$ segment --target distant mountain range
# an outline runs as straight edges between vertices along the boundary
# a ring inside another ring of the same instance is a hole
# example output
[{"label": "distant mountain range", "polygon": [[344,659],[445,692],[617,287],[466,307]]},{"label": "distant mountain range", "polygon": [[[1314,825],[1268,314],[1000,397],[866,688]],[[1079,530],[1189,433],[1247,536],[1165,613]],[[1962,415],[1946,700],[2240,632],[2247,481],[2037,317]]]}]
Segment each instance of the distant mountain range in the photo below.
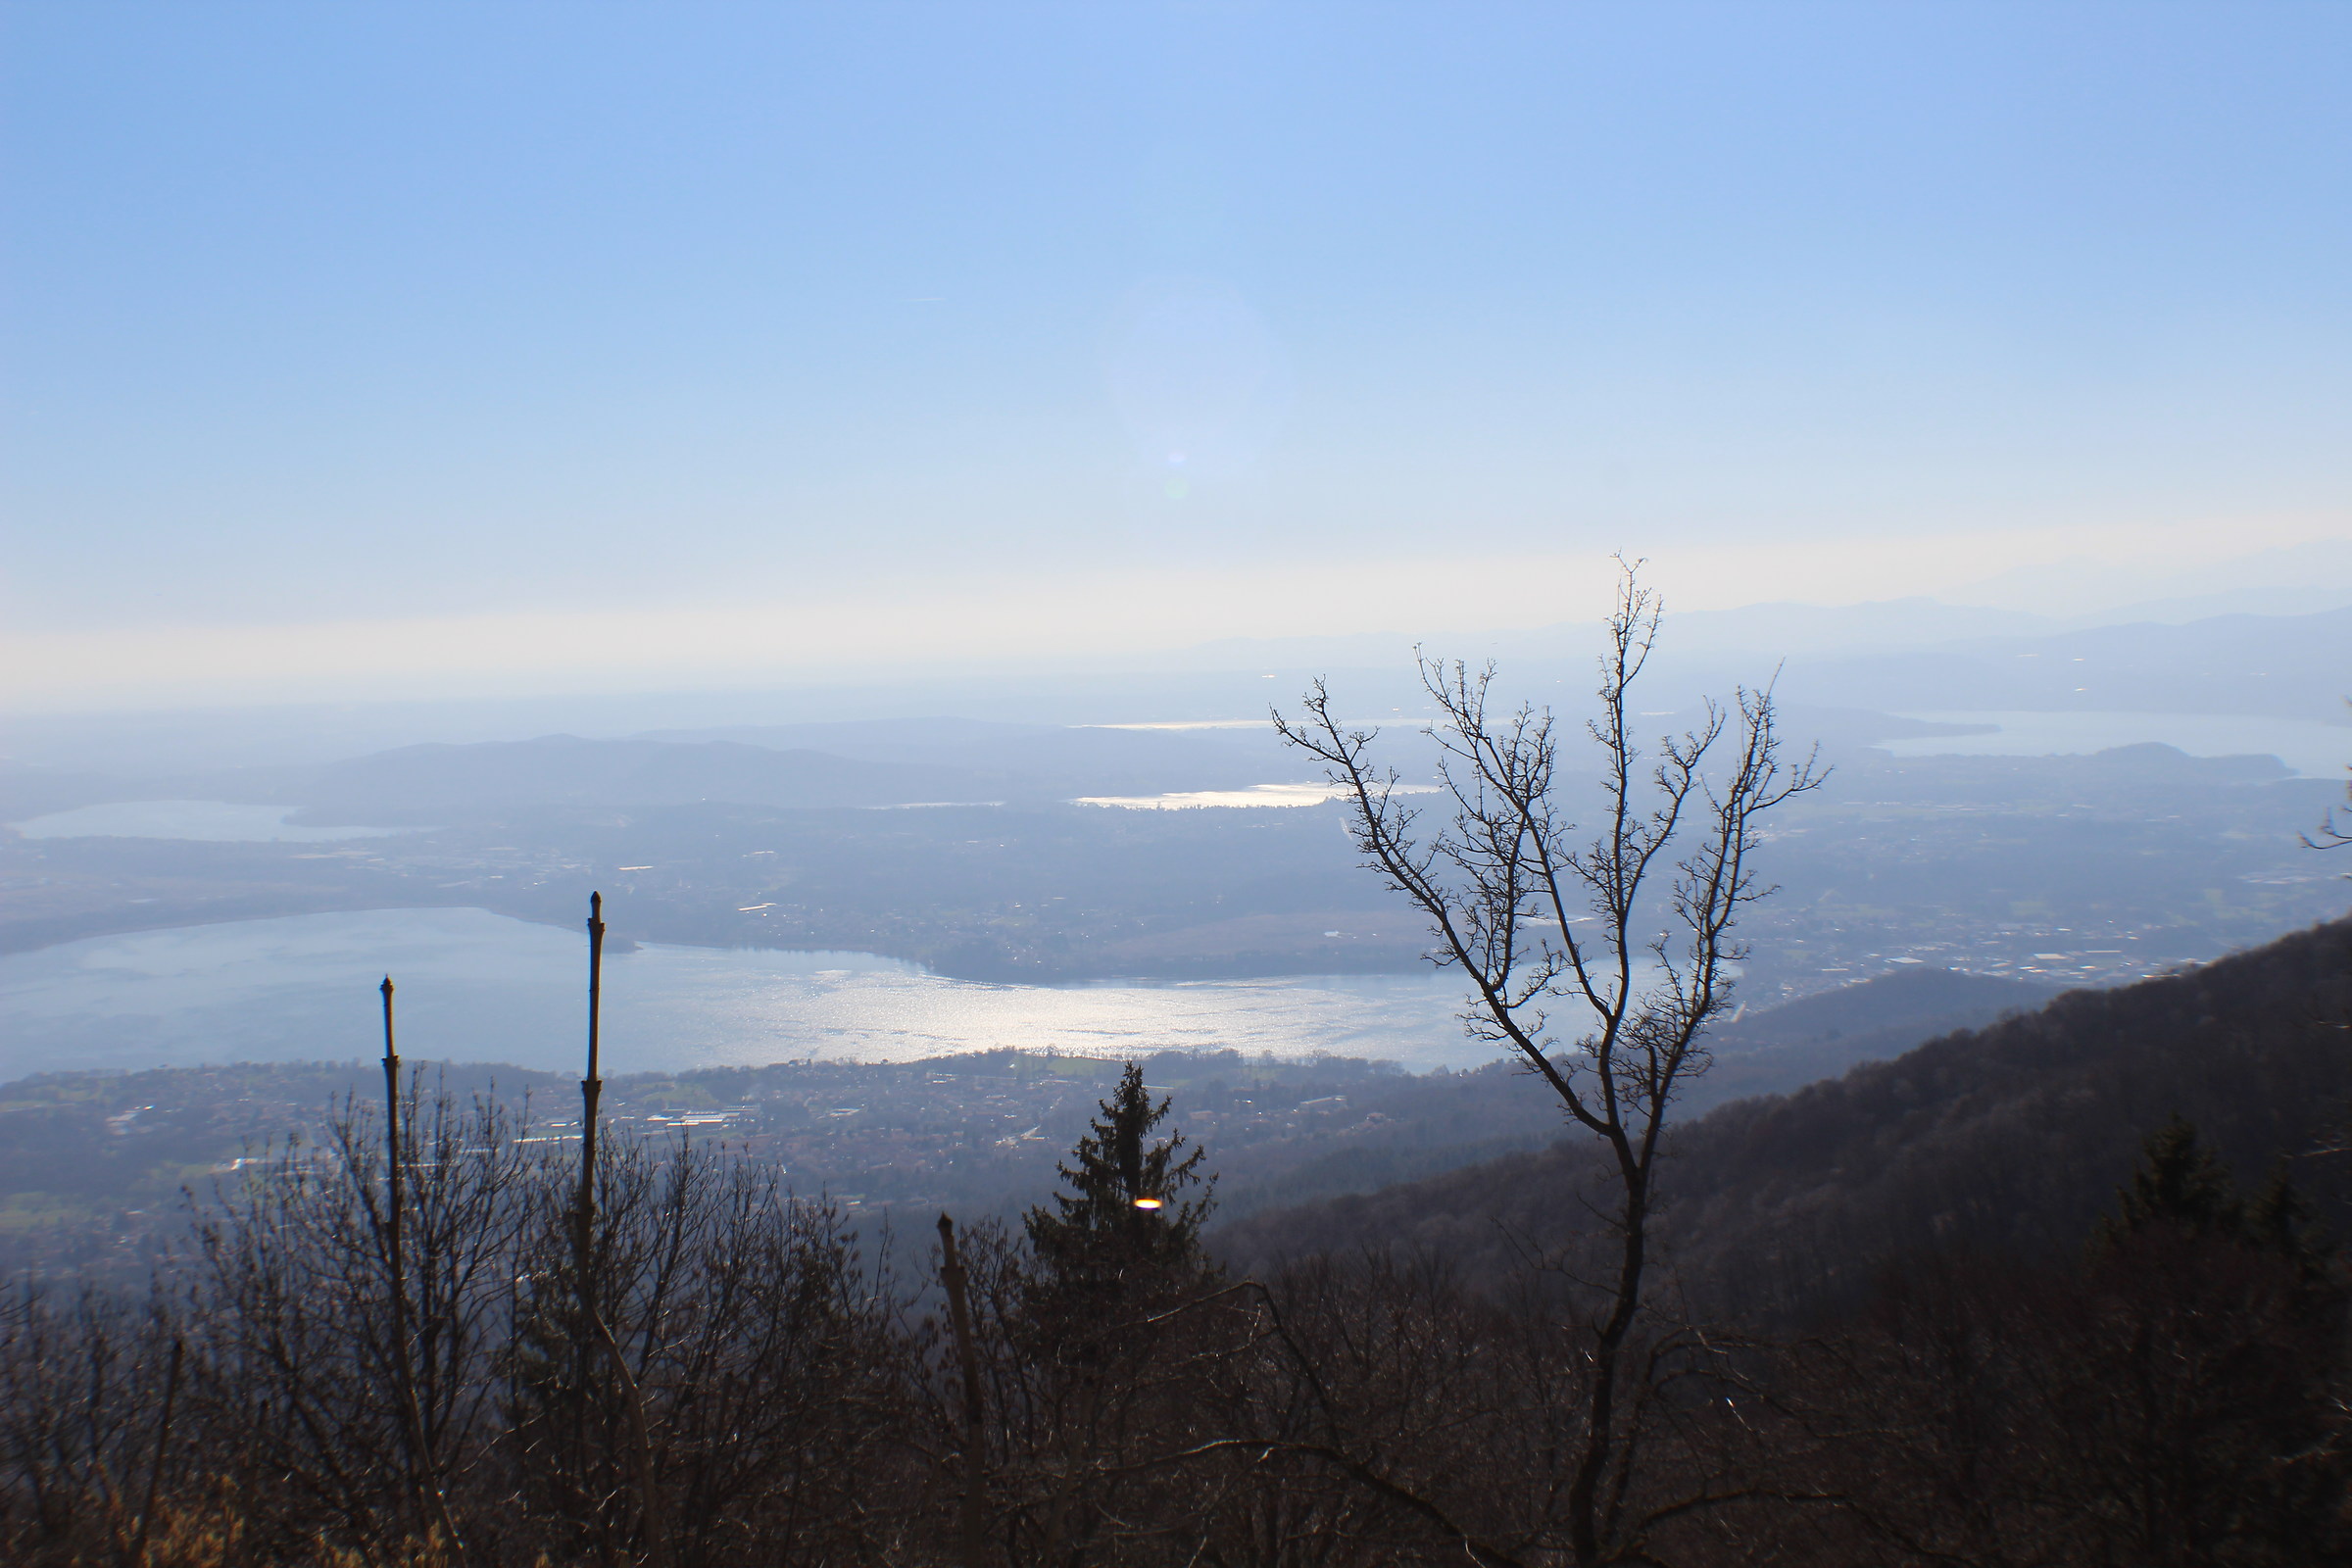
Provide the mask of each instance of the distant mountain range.
[{"label": "distant mountain range", "polygon": [[[309,766],[419,743],[513,742],[556,732],[610,739],[640,735],[748,740],[747,730],[921,721],[933,713],[1033,727],[1256,717],[1318,672],[1345,674],[1339,694],[1363,716],[1417,714],[1423,702],[1409,665],[1416,640],[1443,657],[1494,661],[1531,695],[1574,707],[1588,688],[1597,627],[1569,621],[1545,627],[1222,641],[1096,662],[1084,669],[1039,665],[796,688],[0,717],[0,768],[145,775],[248,766]],[[2352,622],[2352,548],[2284,564],[2312,569],[2306,589],[2231,585],[2073,619],[1919,598],[1836,607],[1785,603],[1670,615],[1659,669],[1675,703],[1737,680],[1761,681],[1786,662],[1781,693],[1793,702],[1892,710],[2032,708],[2274,713],[2335,721],[2352,681],[2343,654]],[[2049,672],[2080,658],[2088,680]]]},{"label": "distant mountain range", "polygon": [[[1161,731],[1102,723],[1041,723],[938,716],[646,729],[627,737],[573,734],[400,747],[320,764],[157,778],[0,766],[0,788],[39,809],[127,798],[264,799],[301,805],[325,821],[422,821],[454,809],[530,805],[657,805],[718,801],[775,807],[859,807],[1212,790],[1312,776],[1266,729]],[[1789,650],[1776,679],[1794,734],[1825,740],[1834,749],[1934,731],[1901,713],[2098,710],[2263,715],[2341,722],[2352,686],[2352,608],[2300,616],[2225,615],[2179,625],[2138,623],[2029,636],[1943,636],[1982,614],[2008,624],[2017,617],[1917,602],[1823,610],[1768,606],[1687,621],[1709,634],[1663,647],[1654,701],[1675,710],[1737,682],[1774,677],[1772,648]],[[1527,657],[1505,668],[1505,687],[1578,710],[1591,628],[1566,626],[1513,637]],[[1183,704],[1246,721],[1294,697],[1315,666],[1300,662],[1284,673],[1197,677]],[[1386,724],[1408,748],[1421,711],[1405,670],[1352,671],[1335,666],[1334,693],[1358,717]],[[1316,652],[1367,659],[1364,647],[1326,648],[1307,641],[1261,651],[1301,662]],[[1846,652],[1904,626],[1938,640]]]},{"label": "distant mountain range", "polygon": [[2147,620],[2177,622],[2231,613],[2305,614],[2352,605],[2352,537],[2338,537],[2265,549],[2192,567],[2121,568],[2116,562],[2080,558],[2017,568],[1948,590],[1944,597],[1956,604],[1996,606],[2047,615],[2066,628]]},{"label": "distant mountain range", "polygon": [[[1915,599],[1832,608],[1786,604],[1669,616],[1653,666],[1656,694],[1678,703],[1739,684],[1771,681],[1787,703],[1886,711],[2104,710],[2258,714],[2342,722],[2352,683],[2352,607],[2302,614],[2230,613],[2174,624],[2151,619],[2077,628],[2026,613]],[[1497,661],[1506,686],[1573,709],[1581,703],[1598,641],[1594,626],[1564,622],[1548,628],[1428,642],[1433,656]],[[1365,667],[1409,667],[1411,645],[1406,637],[1363,637],[1207,645],[1185,656],[1200,662],[1254,663],[1280,673],[1319,669],[1349,672],[1335,685],[1343,701],[1385,702],[1396,682],[1354,675]]]},{"label": "distant mountain range", "polygon": [[1791,660],[1783,687],[1793,699],[1915,710],[2113,710],[2262,714],[2341,722],[2352,687],[2352,608],[2300,616],[2225,615],[2175,626],[2144,622],[2028,637],[1979,637],[1913,649]]}]

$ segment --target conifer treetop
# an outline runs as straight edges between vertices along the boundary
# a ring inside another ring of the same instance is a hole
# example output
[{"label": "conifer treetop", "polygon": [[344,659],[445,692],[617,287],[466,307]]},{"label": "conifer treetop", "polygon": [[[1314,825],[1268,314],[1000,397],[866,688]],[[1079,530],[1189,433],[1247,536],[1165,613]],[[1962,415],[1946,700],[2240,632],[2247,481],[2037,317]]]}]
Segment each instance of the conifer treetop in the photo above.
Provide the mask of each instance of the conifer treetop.
[{"label": "conifer treetop", "polygon": [[1057,1171],[1068,1190],[1054,1193],[1052,1207],[1031,1207],[1025,1221],[1027,1235],[1040,1259],[1064,1274],[1106,1266],[1115,1273],[1137,1263],[1181,1264],[1198,1258],[1200,1230],[1211,1209],[1213,1181],[1204,1181],[1198,1170],[1206,1153],[1178,1133],[1154,1143],[1152,1131],[1169,1115],[1170,1102],[1164,1097],[1154,1102],[1144,1082],[1140,1064],[1129,1062],[1111,1096],[1100,1102],[1100,1113]]}]

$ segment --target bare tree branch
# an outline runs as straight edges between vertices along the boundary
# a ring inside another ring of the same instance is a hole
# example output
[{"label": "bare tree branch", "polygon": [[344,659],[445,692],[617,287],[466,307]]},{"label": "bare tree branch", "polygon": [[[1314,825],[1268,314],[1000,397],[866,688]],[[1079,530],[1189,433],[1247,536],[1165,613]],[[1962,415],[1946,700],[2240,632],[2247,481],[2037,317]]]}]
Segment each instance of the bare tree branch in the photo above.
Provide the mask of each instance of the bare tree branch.
[{"label": "bare tree branch", "polygon": [[1600,759],[1598,826],[1581,832],[1561,795],[1553,714],[1527,705],[1499,712],[1492,702],[1496,671],[1418,656],[1421,678],[1438,715],[1423,732],[1438,747],[1438,779],[1452,810],[1431,827],[1401,798],[1399,773],[1371,760],[1377,732],[1341,725],[1321,680],[1308,690],[1299,718],[1274,713],[1278,734],[1318,760],[1350,805],[1350,831],[1363,861],[1428,918],[1438,964],[1460,968],[1470,986],[1468,1032],[1511,1051],[1547,1083],[1570,1119],[1602,1144],[1614,1172],[1615,1267],[1585,1321],[1592,1376],[1569,1503],[1571,1546],[1578,1565],[1622,1560],[1633,1548],[1619,1529],[1654,1363],[1627,1365],[1626,1354],[1645,1310],[1648,1235],[1660,1140],[1678,1091],[1708,1066],[1704,1030],[1727,1007],[1741,949],[1733,936],[1744,908],[1770,894],[1753,865],[1763,816],[1826,779],[1815,753],[1793,766],[1782,760],[1772,688],[1739,689],[1731,706],[1706,703],[1695,725],[1643,751],[1631,696],[1652,658],[1663,611],[1659,596],[1638,580],[1641,563],[1624,561],[1599,669],[1598,711],[1585,728]]}]

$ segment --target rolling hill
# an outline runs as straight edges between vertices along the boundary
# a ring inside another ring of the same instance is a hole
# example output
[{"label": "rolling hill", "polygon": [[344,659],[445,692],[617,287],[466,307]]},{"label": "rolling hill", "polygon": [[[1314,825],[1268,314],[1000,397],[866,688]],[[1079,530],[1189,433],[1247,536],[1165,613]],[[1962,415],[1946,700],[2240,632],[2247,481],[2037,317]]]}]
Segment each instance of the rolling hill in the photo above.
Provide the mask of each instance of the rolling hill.
[{"label": "rolling hill", "polygon": [[[2352,1166],[2345,1136],[2352,1113],[2352,921],[2333,921],[2206,965],[2114,990],[2067,992],[2036,1010],[1955,1033],[1790,1093],[1761,1095],[1721,1105],[1676,1131],[1663,1182],[1662,1255],[1704,1311],[1782,1321],[1850,1303],[1888,1263],[1936,1245],[2048,1256],[2079,1246],[2138,1157],[2144,1136],[2178,1112],[2248,1182],[2281,1162],[2338,1236],[2352,1217]],[[1570,1141],[1380,1191],[1264,1212],[1221,1233],[1228,1257],[1248,1267],[1312,1251],[1396,1246],[1444,1254],[1476,1279],[1500,1279],[1517,1249],[1568,1246],[1593,1225],[1583,1200],[1593,1184],[1590,1145]]]}]

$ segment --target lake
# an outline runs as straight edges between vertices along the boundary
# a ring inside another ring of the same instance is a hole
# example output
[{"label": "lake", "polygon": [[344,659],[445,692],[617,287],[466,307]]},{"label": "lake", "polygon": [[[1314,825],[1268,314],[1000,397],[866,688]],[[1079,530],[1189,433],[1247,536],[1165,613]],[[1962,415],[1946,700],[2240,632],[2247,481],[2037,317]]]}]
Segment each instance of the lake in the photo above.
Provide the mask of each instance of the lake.
[{"label": "lake", "polygon": [[1898,758],[1954,755],[2023,756],[2087,754],[2118,747],[2155,742],[2200,757],[2270,755],[2304,776],[2340,778],[2352,761],[2352,726],[2292,718],[2249,715],[2114,711],[1998,711],[1914,712],[1902,716],[1929,721],[1998,726],[1993,734],[1909,738],[1876,743]]},{"label": "lake", "polygon": [[[94,938],[0,958],[0,1082],[39,1071],[253,1060],[371,1058],[381,1054],[377,983],[388,969],[396,982],[403,1056],[501,1062],[576,1073],[584,1025],[585,935],[469,908],[433,908],[305,915]],[[652,946],[607,955],[605,1064],[613,1073],[821,1057],[892,1060],[1009,1047],[1100,1054],[1177,1048],[1390,1057],[1416,1069],[1480,1064],[1494,1053],[1461,1036],[1459,980],[1449,974],[1299,976],[1229,981],[1025,986],[956,980],[873,955]]]},{"label": "lake", "polygon": [[8,825],[26,838],[123,837],[208,842],[329,842],[414,832],[419,829],[362,826],[314,827],[290,825],[284,820],[296,810],[296,807],[187,800],[164,800],[108,803],[59,811]]},{"label": "lake", "polygon": [[[1350,786],[1314,782],[1252,785],[1244,789],[1163,793],[1150,796],[1078,798],[1071,804],[1144,809],[1175,809],[1216,808],[1312,807],[1351,795]],[[1438,786],[1399,784],[1392,786],[1392,793],[1402,795],[1438,794]]]}]

